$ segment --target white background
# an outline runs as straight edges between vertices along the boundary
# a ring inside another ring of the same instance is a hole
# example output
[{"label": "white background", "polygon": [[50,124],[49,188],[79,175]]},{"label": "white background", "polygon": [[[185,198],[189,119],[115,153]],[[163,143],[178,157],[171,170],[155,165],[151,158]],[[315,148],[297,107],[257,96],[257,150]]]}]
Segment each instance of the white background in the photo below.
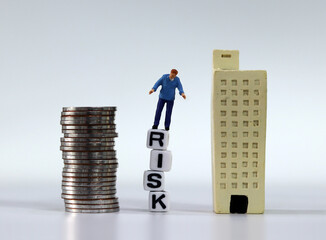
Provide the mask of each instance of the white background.
[{"label": "white background", "polygon": [[[63,165],[59,148],[61,134],[60,113],[63,106],[118,106],[116,123],[119,137],[115,142],[119,160],[118,185],[122,210],[120,214],[112,215],[120,219],[128,219],[128,206],[134,210],[135,217],[155,217],[147,223],[155,223],[156,217],[146,212],[147,194],[142,188],[142,172],[149,168],[149,151],[145,144],[147,131],[152,125],[157,102],[158,93],[147,95],[157,79],[172,68],[177,68],[187,97],[184,101],[177,93],[172,118],[169,149],[173,152],[173,170],[166,175],[166,189],[171,192],[172,215],[181,222],[193,211],[204,212],[209,217],[205,225],[214,229],[216,215],[212,214],[211,189],[210,109],[212,49],[240,49],[240,70],[267,70],[268,78],[267,142],[266,155],[266,213],[263,218],[281,208],[291,216],[283,223],[316,222],[308,232],[321,236],[319,224],[326,221],[325,216],[326,165],[324,148],[326,128],[324,124],[326,120],[325,96],[326,80],[325,44],[326,40],[325,14],[326,6],[324,1],[182,1],[112,1],[36,1],[0,0],[0,124],[1,128],[0,205],[3,213],[0,220],[12,227],[0,228],[9,237],[17,220],[37,213],[27,211],[29,206],[43,205],[38,211],[50,220],[47,224],[65,224],[56,215],[64,214],[63,202],[60,198],[61,172]],[[26,227],[27,232],[19,231],[13,238],[35,234],[36,228]],[[144,227],[136,236],[142,239],[154,239],[153,235],[140,235],[148,230]],[[288,229],[296,233],[298,238],[306,236],[295,227]],[[51,209],[51,201],[56,203],[53,215],[47,214]],[[258,239],[271,235],[263,229]],[[118,226],[133,225],[133,220],[127,221]],[[165,221],[168,217],[162,219],[168,224],[177,225],[172,221]],[[194,225],[201,219],[194,217]],[[227,233],[224,238],[236,236]],[[215,235],[213,231],[206,239]],[[178,214],[184,208],[185,214]],[[196,228],[188,227],[190,232]]]}]

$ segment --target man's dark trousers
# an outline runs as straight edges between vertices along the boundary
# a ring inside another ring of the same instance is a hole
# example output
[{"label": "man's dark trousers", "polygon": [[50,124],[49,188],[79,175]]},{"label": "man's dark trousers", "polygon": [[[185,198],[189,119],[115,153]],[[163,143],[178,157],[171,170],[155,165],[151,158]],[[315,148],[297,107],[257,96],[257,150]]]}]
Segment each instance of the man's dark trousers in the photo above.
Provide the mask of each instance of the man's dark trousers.
[{"label": "man's dark trousers", "polygon": [[171,118],[173,106],[174,104],[174,100],[167,100],[159,98],[156,111],[154,125],[157,126],[159,125],[160,120],[162,111],[165,104],[167,104],[166,111],[165,119],[165,123],[164,124],[166,128],[169,128],[171,122]]}]

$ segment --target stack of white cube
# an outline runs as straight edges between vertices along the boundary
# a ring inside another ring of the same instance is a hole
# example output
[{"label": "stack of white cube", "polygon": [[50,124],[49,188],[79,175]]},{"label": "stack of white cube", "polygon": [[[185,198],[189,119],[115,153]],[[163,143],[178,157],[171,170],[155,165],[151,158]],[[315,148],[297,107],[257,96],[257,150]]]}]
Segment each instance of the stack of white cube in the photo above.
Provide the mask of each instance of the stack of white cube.
[{"label": "stack of white cube", "polygon": [[170,206],[169,199],[169,194],[165,190],[165,179],[164,172],[170,171],[172,163],[172,156],[171,151],[167,150],[169,139],[169,132],[165,130],[157,129],[149,129],[147,135],[147,148],[151,148],[150,161],[150,170],[144,172],[144,179],[143,184],[145,190],[149,191],[149,210],[156,212],[164,212],[168,211]]}]

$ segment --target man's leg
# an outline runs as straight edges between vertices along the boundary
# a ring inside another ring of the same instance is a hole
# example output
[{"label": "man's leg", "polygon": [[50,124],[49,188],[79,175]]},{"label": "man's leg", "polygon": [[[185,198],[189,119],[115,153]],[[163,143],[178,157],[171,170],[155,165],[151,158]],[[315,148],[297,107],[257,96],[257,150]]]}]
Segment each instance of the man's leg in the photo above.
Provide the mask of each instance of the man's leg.
[{"label": "man's leg", "polygon": [[165,129],[168,130],[169,130],[170,124],[171,122],[172,108],[173,110],[174,100],[171,101],[167,101],[166,115],[165,118]]},{"label": "man's leg", "polygon": [[157,105],[156,113],[155,115],[154,126],[152,126],[157,128],[159,124],[161,116],[161,113],[163,109],[165,102],[165,101],[160,98],[159,99]]}]

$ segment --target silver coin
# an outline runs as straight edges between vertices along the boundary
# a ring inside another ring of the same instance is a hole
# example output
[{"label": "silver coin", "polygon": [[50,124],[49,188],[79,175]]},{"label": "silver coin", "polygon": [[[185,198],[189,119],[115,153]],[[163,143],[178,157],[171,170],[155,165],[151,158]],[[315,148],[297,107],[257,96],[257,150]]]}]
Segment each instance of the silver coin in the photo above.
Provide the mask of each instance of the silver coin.
[{"label": "silver coin", "polygon": [[[112,175],[108,176],[95,176],[91,175],[87,176],[79,176],[81,175],[73,176],[62,176],[62,180],[64,181],[81,182],[99,182],[110,181],[114,181],[116,180],[112,178],[114,177],[114,178],[116,177],[116,173],[109,173]],[[78,174],[76,173],[70,173],[73,174]]]},{"label": "silver coin", "polygon": [[62,189],[64,190],[75,191],[88,191],[86,190],[95,191],[105,191],[112,190],[111,193],[115,193],[116,189],[112,186],[70,186],[62,185]]},{"label": "silver coin", "polygon": [[111,203],[94,204],[80,203],[67,203],[65,200],[65,207],[71,208],[86,209],[104,209],[118,207],[119,205],[119,201],[115,200],[117,201],[115,201]]},{"label": "silver coin", "polygon": [[119,207],[115,208],[106,209],[96,210],[87,210],[79,209],[65,208],[65,211],[71,213],[83,213],[88,214],[105,213],[110,213],[119,212]]},{"label": "silver coin", "polygon": [[114,146],[92,146],[94,147],[88,146],[84,147],[78,146],[68,147],[64,146],[60,146],[60,150],[64,152],[97,152],[106,151],[110,151],[114,150]]},{"label": "silver coin", "polygon": [[119,207],[119,203],[117,201],[116,203],[108,204],[97,204],[93,205],[83,204],[73,204],[65,203],[65,207],[68,208],[86,209],[103,209]]},{"label": "silver coin", "polygon": [[116,164],[118,163],[117,159],[111,158],[113,159],[84,159],[86,160],[80,159],[64,159],[64,164]]},{"label": "silver coin", "polygon": [[90,190],[92,189],[88,190],[66,190],[62,189],[62,194],[80,195],[100,195],[111,194],[113,193],[109,190],[105,191],[107,190],[101,190],[103,191],[97,190]]},{"label": "silver coin", "polygon": [[[91,135],[98,134],[117,134],[116,130],[114,129],[95,130],[86,130],[75,129],[71,130],[62,130],[62,133],[65,134],[93,134]],[[114,136],[113,139],[115,138]]]},{"label": "silver coin", "polygon": [[96,152],[109,151],[113,151],[115,146],[60,146],[60,150],[66,152]]},{"label": "silver coin", "polygon": [[[72,186],[62,185],[62,190],[67,191],[80,192],[78,191],[85,193],[89,193],[93,195],[98,191],[111,191],[105,194],[113,194],[117,191],[116,190],[115,186]],[[78,193],[73,193],[76,194]]]},{"label": "silver coin", "polygon": [[116,181],[112,181],[96,182],[72,182],[62,181],[62,186],[79,187],[112,187],[111,191],[112,190],[115,189],[116,185]]},{"label": "silver coin", "polygon": [[[78,160],[84,160],[82,161],[90,160],[88,161],[97,160],[95,161],[104,160],[117,160],[116,155],[110,155],[112,156],[108,155],[110,156],[63,156],[62,159],[65,160],[72,160],[77,161],[76,164],[77,162],[78,164]],[[89,162],[90,165],[93,162]],[[75,162],[70,162],[73,163]],[[93,164],[95,163],[94,161]],[[68,161],[67,163],[69,163]]]},{"label": "silver coin", "polygon": [[75,111],[76,112],[61,112],[61,117],[103,117],[113,116],[113,118],[116,114],[116,112],[114,111],[80,111],[79,112]]},{"label": "silver coin", "polygon": [[94,200],[100,200],[111,199],[116,197],[115,194],[109,195],[77,195],[65,194],[61,194],[61,198],[65,200],[79,200],[83,201]]},{"label": "silver coin", "polygon": [[84,121],[101,120],[99,121],[108,120],[113,120],[115,119],[115,115],[110,115],[112,116],[61,116],[61,121]]},{"label": "silver coin", "polygon": [[116,173],[91,173],[93,172],[89,173],[85,173],[69,172],[71,173],[62,172],[62,176],[67,177],[111,177],[116,176]]},{"label": "silver coin", "polygon": [[61,142],[61,146],[64,147],[96,147],[111,146],[115,146],[115,142],[111,141],[113,142]]},{"label": "silver coin", "polygon": [[109,177],[62,177],[62,185],[69,186],[76,186],[79,184],[84,184],[86,187],[86,183],[90,186],[94,185],[109,186],[111,185],[112,186],[116,184],[116,180],[117,180],[116,176],[113,176]]},{"label": "silver coin", "polygon": [[[98,156],[94,155],[88,156],[76,156],[72,155],[68,156],[62,156],[62,159],[67,160],[115,160],[117,159],[115,154],[111,154],[113,155]],[[65,153],[72,153],[70,152],[62,152]]]},{"label": "silver coin", "polygon": [[117,170],[115,169],[110,169],[106,168],[106,170],[103,170],[101,169],[97,171],[98,170],[93,171],[95,170],[86,171],[82,171],[79,169],[78,168],[77,171],[70,171],[72,170],[76,170],[76,169],[63,169],[63,173],[67,174],[68,173],[88,174],[103,174],[101,173],[108,174],[117,174]]},{"label": "silver coin", "polygon": [[85,151],[83,152],[66,152],[62,154],[69,156],[75,155],[73,156],[109,156],[116,153],[116,151],[114,150],[109,150],[111,151],[95,152],[96,153],[92,152]]},{"label": "silver coin", "polygon": [[78,195],[66,194],[62,193],[61,196],[61,198],[66,199],[86,200],[93,199],[103,199],[114,198],[116,197],[115,194],[105,194],[99,195],[101,194],[93,195]]},{"label": "silver coin", "polygon": [[61,119],[64,120],[67,118],[103,118],[103,119],[108,118],[114,118],[116,114],[115,113],[117,112],[111,111],[112,112],[104,111],[83,111],[78,112],[74,111],[76,112],[61,112]]},{"label": "silver coin", "polygon": [[72,129],[64,130],[63,128],[62,133],[67,134],[109,134],[116,133],[116,129],[103,129],[99,130],[95,129]]},{"label": "silver coin", "polygon": [[117,173],[116,169],[112,169],[109,171],[86,171],[82,172],[78,170],[78,172],[75,172],[69,171],[70,169],[68,170],[63,170],[63,173],[68,174],[68,173],[71,174],[113,174],[117,175]]},{"label": "silver coin", "polygon": [[[84,155],[80,156],[76,155],[64,155],[63,154],[62,159],[67,160],[116,160],[117,158],[115,154],[111,154],[113,155]],[[76,152],[62,152],[65,153],[74,153]],[[99,153],[97,152],[92,152],[95,153]],[[75,153],[79,153],[80,152],[78,152]],[[91,152],[90,152],[88,153],[93,153]]]},{"label": "silver coin", "polygon": [[102,182],[111,181],[113,180],[108,177],[62,177],[62,180],[66,182]]},{"label": "silver coin", "polygon": [[115,140],[115,138],[61,138],[61,142],[114,142]]},{"label": "silver coin", "polygon": [[116,112],[117,111],[74,111],[72,112],[61,112],[61,117],[65,117],[69,116],[70,117],[80,117],[99,116],[115,116]]},{"label": "silver coin", "polygon": [[77,186],[78,184],[76,183],[87,183],[91,186],[92,185],[96,185],[104,183],[108,185],[112,185],[116,184],[116,176],[111,176],[113,177],[62,177],[62,185],[71,185],[75,182]]},{"label": "silver coin", "polygon": [[115,119],[115,116],[113,115],[111,116],[100,116],[96,117],[90,116],[91,117],[75,116],[62,116],[60,119],[61,122],[70,122],[79,124],[81,121],[81,123],[83,122],[87,123],[94,122],[98,122],[104,124],[112,124],[110,123],[116,124],[114,123]]},{"label": "silver coin", "polygon": [[97,133],[91,134],[75,134],[65,133],[64,136],[66,138],[114,138],[118,137],[118,133],[101,133],[95,134]]},{"label": "silver coin", "polygon": [[68,172],[85,173],[101,173],[116,172],[116,169],[104,168],[100,167],[86,168],[74,168],[64,167],[63,170],[63,172]]},{"label": "silver coin", "polygon": [[75,181],[71,180],[63,179],[61,183],[62,183],[62,186],[76,186],[74,187],[81,186],[79,187],[86,186],[105,186],[107,187],[112,186],[116,186],[116,179],[106,179],[95,181]]},{"label": "silver coin", "polygon": [[90,169],[97,168],[110,169],[111,172],[114,168],[115,170],[117,169],[119,165],[117,164],[86,164],[77,164],[69,163],[65,163],[64,166],[66,167],[78,169]]},{"label": "silver coin", "polygon": [[[90,201],[101,200],[106,199],[106,200],[110,199],[114,199],[116,198],[115,195],[117,191],[116,189],[112,188],[109,190],[110,192],[108,195],[110,196],[99,199],[76,199],[79,201]],[[71,195],[76,195],[80,196],[77,194],[73,194]],[[68,200],[74,200],[72,199],[68,198],[70,199]],[[62,193],[66,195],[68,194]],[[95,195],[94,194],[91,194],[91,195]],[[97,195],[99,194],[95,194],[96,195]],[[83,196],[82,194],[81,196]]]},{"label": "silver coin", "polygon": [[[110,164],[106,165],[102,164],[70,164],[64,164],[65,167],[69,166],[68,167],[71,169],[78,169],[76,170],[85,169],[85,170],[90,169],[98,168],[100,167],[104,169],[107,169],[107,172],[117,172],[118,168],[118,164]],[[104,165],[105,167],[105,168],[103,167]],[[78,172],[77,170],[76,172]]]},{"label": "silver coin", "polygon": [[67,204],[93,204],[91,205],[98,204],[109,204],[118,203],[118,198],[111,198],[113,199],[101,200],[73,200],[67,199],[63,201]]},{"label": "silver coin", "polygon": [[85,173],[73,172],[62,172],[62,176],[67,177],[103,177],[116,177],[116,172],[89,172]]},{"label": "silver coin", "polygon": [[85,128],[94,127],[98,127],[111,126],[115,125],[114,121],[113,123],[96,124],[86,124],[88,123],[84,124],[61,124],[62,130],[63,128],[64,127],[87,127]]},{"label": "silver coin", "polygon": [[111,166],[107,166],[107,168],[114,169],[118,168],[118,161],[116,160],[63,160],[63,161],[65,165],[70,164],[82,164],[86,165],[87,164],[93,166],[99,166],[107,164],[111,164]]},{"label": "silver coin", "polygon": [[117,107],[115,106],[104,106],[102,107],[63,107],[62,111],[64,112],[71,111],[116,111],[117,109]]},{"label": "silver coin", "polygon": [[115,150],[110,150],[112,151],[95,152],[91,152],[87,151],[83,152],[62,152],[63,156],[88,156],[92,158],[93,157],[98,157],[109,156],[113,156],[117,153],[116,152]]},{"label": "silver coin", "polygon": [[93,178],[83,177],[62,177],[62,185],[69,186],[110,186],[114,186],[116,183],[117,177],[115,176],[111,176],[113,177],[97,177]]},{"label": "silver coin", "polygon": [[61,120],[60,123],[62,125],[100,125],[115,124],[115,121],[113,120],[96,120],[92,119],[90,120],[74,120],[65,121]]},{"label": "silver coin", "polygon": [[62,181],[62,185],[60,186],[73,187],[111,187],[111,190],[115,189],[116,185],[116,180],[110,180],[110,181],[92,182],[80,182]]},{"label": "silver coin", "polygon": [[115,202],[117,203],[107,204],[90,205],[82,204],[66,204],[65,202],[65,206],[66,208],[75,209],[84,209],[88,210],[99,209],[109,209],[119,207],[119,202]]},{"label": "silver coin", "polygon": [[74,123],[70,121],[66,121],[64,122],[60,122],[61,126],[106,126],[115,124],[115,122],[113,121],[109,121],[97,122],[99,121],[86,122]]},{"label": "silver coin", "polygon": [[85,192],[92,191],[102,191],[115,190],[115,188],[116,186],[112,184],[116,183],[116,180],[112,180],[111,182],[107,182],[107,184],[103,183],[102,185],[97,184],[81,186],[71,185],[70,182],[62,182],[62,184],[61,186],[63,190],[76,191],[81,191]]},{"label": "silver coin", "polygon": [[116,129],[116,125],[115,124],[112,124],[108,125],[97,125],[81,126],[66,125],[62,126],[62,130],[103,130]]},{"label": "silver coin", "polygon": [[[115,124],[115,117],[113,116],[105,116],[101,117],[91,117],[87,118],[75,117],[67,117],[61,118],[60,122],[66,123],[61,125],[64,125],[62,126],[69,125],[76,125],[76,126],[89,124],[90,126],[95,125],[101,125],[105,124],[107,125],[111,125]],[[97,124],[91,124],[93,123],[99,123]],[[70,122],[71,122],[71,124],[67,123]],[[86,124],[83,124],[84,123]]]},{"label": "silver coin", "polygon": [[[61,185],[63,193],[68,194],[83,195],[88,194],[92,195],[101,194],[114,194],[116,190],[116,185],[111,185],[103,183],[102,185],[96,184],[98,185],[84,185],[78,186],[81,184],[77,185]],[[66,191],[71,191],[69,192],[64,192]]]}]

